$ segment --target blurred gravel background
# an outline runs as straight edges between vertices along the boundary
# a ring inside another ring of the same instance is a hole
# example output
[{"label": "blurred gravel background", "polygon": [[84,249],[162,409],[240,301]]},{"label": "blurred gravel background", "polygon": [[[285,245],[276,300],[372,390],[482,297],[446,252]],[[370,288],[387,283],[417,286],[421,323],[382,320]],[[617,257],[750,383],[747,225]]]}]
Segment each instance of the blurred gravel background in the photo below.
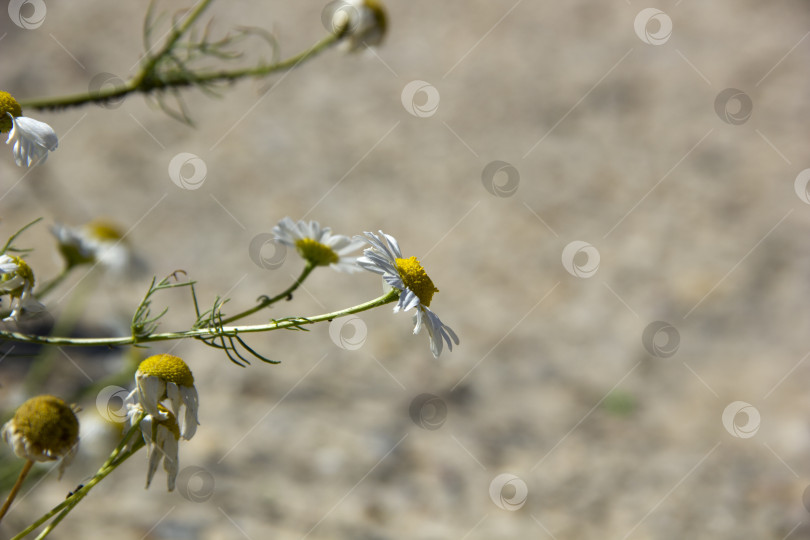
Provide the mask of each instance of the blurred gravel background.
[{"label": "blurred gravel background", "polygon": [[[2,235],[8,235],[35,217],[75,225],[103,215],[118,221],[150,270],[131,279],[80,271],[47,301],[55,315],[80,298],[86,331],[124,332],[150,277],[184,269],[197,281],[201,302],[228,295],[231,314],[288,285],[303,265],[292,256],[278,270],[261,269],[251,258],[249,243],[285,216],[318,220],[342,235],[381,229],[397,237],[406,256],[417,255],[440,290],[430,306],[459,334],[462,346],[434,361],[425,335],[411,336],[410,317],[384,308],[362,314],[366,338],[358,350],[343,350],[330,339],[329,328],[251,336],[248,343],[283,364],[240,367],[197,343],[162,344],[142,353],[172,352],[185,358],[194,371],[201,400],[200,430],[180,448],[181,472],[176,493],[166,493],[163,471],[144,492],[145,456],[137,456],[97,487],[54,533],[53,538],[183,539],[594,538],[810,538],[809,374],[810,214],[806,177],[810,108],[810,5],[804,1],[635,2],[423,1],[389,3],[390,33],[376,53],[349,55],[330,50],[292,72],[223,88],[221,100],[192,90],[183,95],[196,127],[173,121],[138,95],[111,109],[96,107],[28,114],[54,126],[61,144],[45,165],[28,172],[16,167],[7,149],[0,160]],[[141,27],[147,4],[78,0],[49,4],[43,25],[26,31],[0,16],[3,88],[21,99],[85,91],[97,73],[131,76],[142,52]],[[63,480],[30,481],[0,530],[4,539],[46,511],[96,470],[115,443],[116,428],[104,425],[91,394],[82,405],[83,447]],[[275,33],[283,59],[322,38],[321,2],[221,2],[208,12],[215,33],[250,24]],[[380,294],[378,277],[320,271],[270,316],[309,315],[354,305]],[[123,369],[126,354],[60,350],[44,389],[61,395]],[[166,173],[171,159],[182,151],[200,156],[208,171],[199,190],[181,190]],[[0,406],[10,411],[27,397],[21,386],[28,362],[8,359],[0,364]],[[42,281],[60,270],[46,224],[23,237],[36,251],[28,258]],[[171,309],[161,329],[182,329],[193,317],[187,293],[175,291],[157,298]],[[244,63],[272,54],[256,41]]]}]

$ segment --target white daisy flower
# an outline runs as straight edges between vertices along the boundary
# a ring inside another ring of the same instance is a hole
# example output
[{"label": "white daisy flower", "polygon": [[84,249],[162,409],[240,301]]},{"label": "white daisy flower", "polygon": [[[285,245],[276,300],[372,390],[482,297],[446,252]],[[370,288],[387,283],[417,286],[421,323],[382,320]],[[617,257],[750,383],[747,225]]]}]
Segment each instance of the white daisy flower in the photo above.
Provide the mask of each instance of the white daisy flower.
[{"label": "white daisy flower", "polygon": [[69,267],[85,264],[93,264],[98,263],[117,272],[121,272],[138,265],[133,253],[119,229],[113,224],[104,220],[94,220],[80,227],[70,227],[59,224],[55,224],[51,229],[59,244],[60,251]]},{"label": "white daisy flower", "polygon": [[444,324],[434,312],[428,308],[435,292],[439,292],[415,256],[404,260],[396,239],[379,231],[380,235],[365,231],[365,238],[357,236],[373,246],[364,250],[364,256],[357,259],[357,262],[362,268],[382,276],[385,283],[389,286],[400,291],[399,300],[392,311],[396,312],[416,309],[414,317],[415,325],[414,334],[419,333],[424,325],[428,329],[431,350],[436,359],[441,354],[445,341],[451,351],[453,344],[459,345],[459,339],[453,330]]},{"label": "white daisy flower", "polygon": [[22,115],[21,107],[14,97],[7,92],[0,91],[0,132],[8,133],[7,144],[13,144],[12,148],[16,165],[30,167],[45,162],[49,151],[54,151],[58,146],[58,138],[55,132],[48,124]]},{"label": "white daisy flower", "polygon": [[350,273],[360,270],[356,262],[356,258],[350,254],[363,246],[365,242],[353,240],[343,235],[333,235],[329,227],[321,227],[317,221],[308,221],[301,220],[295,223],[290,217],[284,217],[273,229],[276,240],[287,246],[295,247],[301,257],[314,266],[329,266],[336,270]]},{"label": "white daisy flower", "polygon": [[383,41],[387,28],[387,18],[385,10],[377,0],[341,0],[333,3],[333,9],[331,21],[333,31],[347,32],[342,46],[347,52],[351,52],[378,45]]},{"label": "white daisy flower", "polygon": [[22,313],[32,313],[44,311],[45,307],[34,296],[32,291],[35,281],[33,270],[21,257],[4,254],[0,256],[0,294],[8,294],[11,299],[12,310],[9,316],[2,320],[6,322],[17,321]]},{"label": "white daisy flower", "polygon": [[[194,379],[191,371],[183,360],[176,356],[165,354],[158,354],[150,357],[141,362],[135,375],[136,387],[127,399],[138,402],[148,414],[161,421],[166,419],[166,414],[160,411],[161,402],[168,399],[171,405],[171,410],[175,417],[179,419],[180,429],[183,438],[187,440],[191,439],[195,433],[198,423],[198,394],[194,384]],[[180,414],[182,408],[184,414]]]},{"label": "white daisy flower", "polygon": [[28,400],[17,409],[13,418],[2,427],[2,436],[18,457],[32,461],[55,461],[61,459],[59,467],[59,477],[61,478],[63,471],[72,461],[78,449],[79,441],[79,422],[72,408],[59,398],[48,395],[40,395]]},{"label": "white daisy flower", "polygon": [[[128,412],[124,430],[129,429],[142,414],[144,416],[139,426],[147,449],[149,463],[147,473],[146,488],[148,488],[161,461],[167,474],[167,483],[168,491],[174,490],[179,468],[179,448],[180,430],[175,416],[162,405],[158,405],[160,415],[156,417],[147,413],[140,403],[128,403]],[[131,440],[129,446],[131,447],[135,440]]]}]

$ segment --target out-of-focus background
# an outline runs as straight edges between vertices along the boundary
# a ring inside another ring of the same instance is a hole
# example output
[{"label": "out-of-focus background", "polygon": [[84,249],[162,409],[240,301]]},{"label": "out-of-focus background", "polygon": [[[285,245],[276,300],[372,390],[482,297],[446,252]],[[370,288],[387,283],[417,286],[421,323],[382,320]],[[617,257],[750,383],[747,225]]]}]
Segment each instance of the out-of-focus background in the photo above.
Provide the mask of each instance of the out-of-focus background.
[{"label": "out-of-focus background", "polygon": [[[0,227],[6,236],[35,217],[45,217],[21,242],[37,250],[27,258],[43,281],[60,270],[48,224],[77,225],[101,216],[116,220],[149,269],[134,278],[80,270],[46,300],[54,316],[78,308],[83,332],[123,333],[151,276],[187,270],[204,305],[227,295],[232,313],[286,287],[303,266],[291,252],[280,268],[263,269],[249,245],[283,217],[315,219],[344,235],[381,229],[397,238],[406,256],[417,255],[440,290],[430,307],[461,336],[461,346],[434,360],[425,335],[413,336],[410,317],[384,308],[364,313],[353,326],[249,336],[248,344],[283,364],[235,367],[222,355],[195,342],[157,344],[140,355],[172,351],[192,366],[200,396],[200,428],[192,441],[181,443],[178,490],[167,494],[162,469],[145,492],[146,459],[139,454],[97,487],[54,533],[56,538],[182,539],[455,538],[810,538],[810,393],[810,306],[810,200],[807,144],[810,133],[810,6],[805,2],[576,2],[419,0],[387,4],[390,28],[382,48],[350,56],[332,49],[291,72],[221,88],[221,99],[192,90],[181,93],[196,127],[172,120],[139,95],[107,108],[92,106],[60,112],[24,111],[54,126],[60,146],[44,165],[28,172],[15,166],[9,150],[0,153]],[[131,77],[142,53],[141,30],[146,4],[89,0],[48,4],[43,24],[27,31],[1,16],[2,88],[22,99],[86,91],[95,76]],[[92,394],[80,403],[83,443],[79,457],[59,483],[53,471],[28,482],[0,531],[7,538],[60,501],[100,465],[117,440]],[[321,2],[219,2],[206,14],[215,34],[244,25],[260,26],[277,37],[281,59],[296,54],[325,36]],[[354,305],[380,294],[379,277],[320,270],[291,301],[252,319],[315,314]],[[127,351],[94,352],[61,349],[38,379],[49,393],[66,394],[103,380],[127,365]],[[0,405],[8,412],[24,400],[28,361],[8,358],[0,364]],[[204,165],[204,181],[187,190],[171,182],[168,164],[180,153],[195,154]],[[155,305],[171,307],[160,329],[181,329],[194,318],[186,291],[159,295]],[[273,51],[256,40],[244,61],[270,59]],[[2,461],[15,459],[4,445]]]}]

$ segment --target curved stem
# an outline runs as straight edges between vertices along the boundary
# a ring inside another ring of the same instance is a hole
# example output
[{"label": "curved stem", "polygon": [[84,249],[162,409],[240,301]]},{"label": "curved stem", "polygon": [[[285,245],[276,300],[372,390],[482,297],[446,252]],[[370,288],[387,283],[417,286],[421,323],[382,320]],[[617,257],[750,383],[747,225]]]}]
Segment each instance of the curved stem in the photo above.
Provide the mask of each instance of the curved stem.
[{"label": "curved stem", "polygon": [[221,82],[230,82],[249,77],[263,77],[275,73],[292,69],[334,45],[343,38],[344,33],[335,33],[329,35],[308,49],[292,57],[274,64],[231,70],[210,71],[195,73],[175,73],[165,75],[161,78],[149,76],[155,65],[165,51],[161,51],[141,68],[138,73],[123,86],[112,88],[103,88],[97,91],[52,98],[44,98],[20,101],[22,108],[43,109],[57,109],[80,106],[90,103],[102,103],[136,93],[148,94],[158,90],[191,86],[197,84]]},{"label": "curved stem", "polygon": [[54,516],[58,514],[57,518],[44,529],[36,539],[45,538],[56,526],[87,494],[90,490],[120,465],[146,444],[142,438],[138,439],[129,450],[124,451],[128,441],[139,428],[143,415],[133,425],[97,472],[96,475],[66,499],[34,522],[11,539],[16,540],[23,538]]},{"label": "curved stem", "polygon": [[345,309],[325,314],[309,317],[295,317],[278,320],[267,324],[194,329],[179,332],[157,333],[141,336],[132,336],[113,338],[79,338],[29,335],[16,332],[0,331],[0,340],[50,345],[69,346],[104,346],[108,347],[132,345],[189,338],[198,339],[225,336],[235,336],[239,334],[263,332],[289,328],[293,328],[334,319],[369,310],[392,302],[398,299],[400,291],[393,289],[386,294],[376,299]]},{"label": "curved stem", "polygon": [[7,498],[0,511],[0,521],[4,517],[22,486],[23,482],[30,471],[34,463],[32,460],[27,460],[19,476]]},{"label": "curved stem", "polygon": [[271,298],[266,296],[254,307],[232,316],[228,317],[221,321],[222,325],[228,324],[236,320],[241,319],[269,306],[280,300],[288,298],[293,293],[315,268],[314,265],[307,261],[306,265],[302,272],[293,284],[284,291]]}]

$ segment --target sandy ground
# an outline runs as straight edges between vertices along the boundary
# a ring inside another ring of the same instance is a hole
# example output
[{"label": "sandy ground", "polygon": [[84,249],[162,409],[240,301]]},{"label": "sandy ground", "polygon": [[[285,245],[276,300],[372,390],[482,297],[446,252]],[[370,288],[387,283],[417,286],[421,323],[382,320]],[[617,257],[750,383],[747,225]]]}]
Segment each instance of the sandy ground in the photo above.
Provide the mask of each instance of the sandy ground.
[{"label": "sandy ground", "polygon": [[[77,301],[87,331],[123,332],[150,277],[184,269],[196,280],[203,304],[228,295],[232,312],[287,286],[302,266],[292,255],[272,271],[255,265],[248,246],[283,217],[316,219],[345,235],[381,229],[397,237],[406,256],[417,255],[440,290],[430,305],[461,337],[460,347],[433,360],[426,335],[411,336],[410,318],[386,307],[362,314],[362,324],[341,334],[362,344],[353,351],[332,341],[329,328],[251,336],[250,345],[284,363],[236,368],[223,355],[194,342],[158,345],[142,354],[170,351],[185,358],[194,370],[201,403],[199,432],[180,448],[181,472],[176,493],[166,493],[163,471],[144,492],[145,458],[138,455],[100,485],[55,532],[54,538],[184,539],[451,538],[809,538],[810,418],[808,343],[810,279],[810,210],[806,179],[810,78],[810,11],[806,2],[577,2],[419,0],[389,4],[390,34],[374,55],[327,52],[292,72],[223,88],[219,99],[191,90],[183,95],[196,127],[175,122],[138,95],[111,109],[94,106],[57,113],[26,111],[56,128],[61,144],[45,165],[27,173],[15,166],[7,150],[0,160],[2,231],[6,236],[35,216],[75,225],[101,215],[116,219],[150,270],[132,279],[79,271],[47,303],[55,316]],[[127,78],[139,60],[144,5],[85,0],[49,5],[42,26],[26,31],[0,16],[3,88],[23,99],[84,91],[99,72]],[[250,24],[275,33],[282,58],[299,52],[322,37],[321,3],[222,1],[210,11],[215,32]],[[0,531],[5,538],[50,508],[95,470],[115,443],[91,396],[81,403],[84,444],[79,458],[63,479],[29,483]],[[371,274],[341,275],[324,269],[271,316],[312,315],[357,304],[380,294],[379,279]],[[91,353],[60,351],[44,389],[65,394],[124,367],[125,352]],[[204,161],[207,176],[197,190],[180,189],[168,176],[169,163],[183,151]],[[37,250],[27,258],[43,280],[59,271],[46,224],[23,237]],[[20,404],[26,360],[0,362],[2,407]],[[181,329],[193,318],[188,296],[175,291],[159,298],[170,310],[161,329]],[[256,44],[247,59],[270,58],[270,50]]]}]

